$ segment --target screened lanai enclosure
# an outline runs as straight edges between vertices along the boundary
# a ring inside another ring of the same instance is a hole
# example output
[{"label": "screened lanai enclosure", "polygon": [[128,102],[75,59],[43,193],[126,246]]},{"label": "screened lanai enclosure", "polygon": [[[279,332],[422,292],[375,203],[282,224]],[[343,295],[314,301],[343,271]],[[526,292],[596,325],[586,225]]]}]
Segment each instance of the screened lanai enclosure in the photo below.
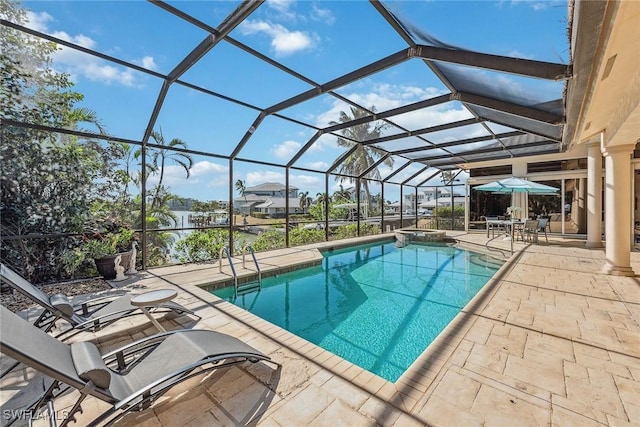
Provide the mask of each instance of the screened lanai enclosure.
[{"label": "screened lanai enclosure", "polygon": [[[519,21],[507,20],[500,2],[461,2],[457,15],[445,13],[441,2],[384,1],[316,2],[209,1],[55,2],[1,2],[3,88],[2,103],[2,260],[35,282],[95,274],[90,259],[106,240],[114,250],[128,250],[137,241],[137,269],[172,263],[216,260],[224,247],[238,254],[249,244],[257,251],[386,232],[406,226],[463,230],[469,203],[466,165],[476,162],[563,152],[566,82],[572,75],[568,49],[566,2],[549,2],[548,9],[535,14],[523,9]],[[474,18],[491,7],[491,21]],[[513,39],[524,40],[519,50],[510,48]]]}]

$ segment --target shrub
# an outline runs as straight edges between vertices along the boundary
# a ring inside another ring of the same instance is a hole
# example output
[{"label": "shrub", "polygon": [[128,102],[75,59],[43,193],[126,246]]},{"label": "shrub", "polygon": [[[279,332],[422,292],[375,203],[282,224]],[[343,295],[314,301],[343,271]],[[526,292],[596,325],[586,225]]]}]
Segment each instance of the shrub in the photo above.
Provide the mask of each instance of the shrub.
[{"label": "shrub", "polygon": [[319,242],[323,242],[325,239],[325,231],[323,230],[309,229],[299,228],[297,229],[292,229],[289,234],[290,244],[292,246],[296,246],[313,243]]},{"label": "shrub", "polygon": [[[195,231],[191,233],[185,238],[177,242],[175,246],[175,254],[180,262],[201,262],[218,259],[220,254],[221,249],[227,245],[228,237],[228,231],[223,229],[211,229],[204,231]],[[246,242],[246,240],[241,238],[238,232],[233,232],[234,244],[234,253],[239,251]]]},{"label": "shrub", "polygon": [[257,238],[252,245],[255,251],[263,251],[281,248],[285,247],[285,238],[284,233],[278,230],[270,230],[260,234]]}]

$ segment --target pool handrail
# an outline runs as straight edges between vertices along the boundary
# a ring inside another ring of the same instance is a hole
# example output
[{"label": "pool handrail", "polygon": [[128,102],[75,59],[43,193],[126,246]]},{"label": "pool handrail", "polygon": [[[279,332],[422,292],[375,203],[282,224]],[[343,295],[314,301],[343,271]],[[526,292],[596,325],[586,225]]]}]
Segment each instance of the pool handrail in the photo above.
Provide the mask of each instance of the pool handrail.
[{"label": "pool handrail", "polygon": [[237,275],[231,256],[229,248],[227,246],[223,246],[220,251],[219,254],[219,272],[222,272],[222,258],[225,252],[233,275],[234,281],[234,288],[237,294],[238,280]]},{"label": "pool handrail", "polygon": [[246,255],[247,250],[248,250],[252,257],[257,270],[258,276],[258,281],[261,287],[261,271],[256,257],[254,248],[250,245],[248,244],[244,246],[242,253],[242,258],[243,262],[242,269],[246,269],[245,255]]}]

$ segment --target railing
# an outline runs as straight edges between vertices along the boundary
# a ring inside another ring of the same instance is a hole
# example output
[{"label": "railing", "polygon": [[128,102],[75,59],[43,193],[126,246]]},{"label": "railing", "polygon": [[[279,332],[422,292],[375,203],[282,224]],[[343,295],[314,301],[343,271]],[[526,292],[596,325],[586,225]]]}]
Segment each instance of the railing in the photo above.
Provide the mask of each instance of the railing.
[{"label": "railing", "polygon": [[243,266],[242,264],[243,269],[247,269],[246,268],[245,256],[248,249],[252,257],[257,271],[258,277],[258,282],[261,287],[261,271],[257,260],[255,254],[254,248],[250,245],[245,245],[242,252],[243,256],[242,260],[243,262]]},{"label": "railing", "polygon": [[234,287],[236,296],[237,298],[238,280],[236,272],[231,256],[230,251],[228,247],[225,246],[221,248],[219,255],[219,272],[222,272],[222,258],[225,253],[227,257],[229,265],[231,269],[234,279]]}]

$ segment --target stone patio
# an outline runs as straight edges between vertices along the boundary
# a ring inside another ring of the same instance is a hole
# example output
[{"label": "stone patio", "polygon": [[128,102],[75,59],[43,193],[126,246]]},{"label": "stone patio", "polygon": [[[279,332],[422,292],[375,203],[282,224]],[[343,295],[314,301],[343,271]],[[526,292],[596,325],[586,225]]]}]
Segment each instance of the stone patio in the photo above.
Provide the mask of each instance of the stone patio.
[{"label": "stone patio", "polygon": [[[455,425],[474,426],[623,426],[640,425],[640,286],[637,277],[617,277],[600,274],[605,261],[604,249],[584,249],[584,241],[549,237],[549,245],[515,244],[516,253],[397,382],[393,384],[216,297],[199,286],[214,282],[230,282],[229,266],[208,264],[155,268],[128,280],[124,289],[136,292],[169,287],[179,291],[176,301],[197,312],[201,320],[184,317],[161,323],[171,329],[186,327],[210,329],[236,336],[282,364],[280,370],[264,363],[241,365],[191,380],[172,389],[148,411],[127,415],[118,426],[210,426],[214,425],[307,426],[450,426]],[[319,252],[311,246],[257,254],[263,274],[319,263]],[[142,315],[132,320],[113,326],[96,335],[84,334],[81,339],[92,339],[107,351],[129,340],[157,332]],[[33,395],[41,384],[29,368],[11,373],[2,383],[3,410],[20,397],[18,390],[28,383]],[[486,233],[447,233],[467,246],[485,251]],[[76,425],[85,425],[107,406],[88,397]],[[61,418],[73,400],[71,395],[56,400],[55,409]],[[498,239],[490,243],[509,256],[509,242]],[[633,270],[640,273],[640,252],[631,253]],[[244,276],[256,275],[251,261],[239,272]],[[34,425],[47,425],[47,420],[39,419]],[[234,261],[237,268],[243,264],[240,257]],[[330,242],[319,246],[332,246],[338,243]]]}]

